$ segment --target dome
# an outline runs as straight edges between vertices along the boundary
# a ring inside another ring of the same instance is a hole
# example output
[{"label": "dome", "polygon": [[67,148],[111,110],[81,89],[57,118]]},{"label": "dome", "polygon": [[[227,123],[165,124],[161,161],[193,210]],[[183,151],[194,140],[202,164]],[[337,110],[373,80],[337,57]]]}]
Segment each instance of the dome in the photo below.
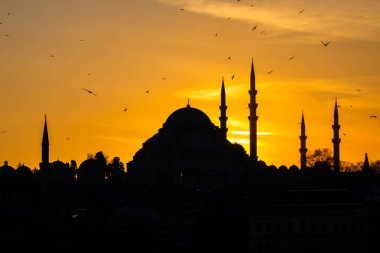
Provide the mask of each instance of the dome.
[{"label": "dome", "polygon": [[109,223],[116,226],[122,226],[133,223],[144,224],[157,224],[161,221],[159,217],[150,207],[142,205],[125,205],[115,212],[110,218]]},{"label": "dome", "polygon": [[213,128],[213,124],[209,118],[205,113],[198,109],[190,107],[188,104],[187,107],[179,109],[174,112],[169,116],[164,124],[164,128],[170,128],[178,130],[189,129],[208,129]]},{"label": "dome", "polygon": [[16,175],[16,171],[13,167],[9,166],[7,161],[5,161],[3,166],[0,167],[0,176],[11,176]]},{"label": "dome", "polygon": [[16,169],[17,174],[21,175],[28,176],[32,174],[32,172],[30,168],[24,165],[20,166]]}]

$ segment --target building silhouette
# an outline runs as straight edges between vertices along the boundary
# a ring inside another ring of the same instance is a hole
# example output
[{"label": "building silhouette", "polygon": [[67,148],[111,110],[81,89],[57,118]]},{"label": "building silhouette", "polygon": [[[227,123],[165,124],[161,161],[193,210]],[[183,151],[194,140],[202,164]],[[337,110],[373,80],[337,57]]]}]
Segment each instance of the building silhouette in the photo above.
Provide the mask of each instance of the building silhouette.
[{"label": "building silhouette", "polygon": [[[218,184],[220,181],[227,180],[235,181],[242,174],[246,167],[245,164],[247,155],[242,145],[230,143],[225,137],[226,132],[225,121],[227,117],[222,116],[223,129],[214,125],[206,114],[200,110],[192,107],[188,103],[186,107],[176,110],[169,116],[161,129],[152,137],[145,142],[140,150],[134,155],[133,160],[127,164],[127,170],[129,175],[142,182],[152,184],[186,184],[199,188],[206,185]],[[227,108],[222,101],[221,110]]]},{"label": "building silhouette", "polygon": [[300,165],[301,169],[306,168],[306,156],[307,152],[306,143],[307,136],[306,135],[305,124],[304,115],[302,111],[301,128],[301,136],[299,137],[301,142],[301,146],[299,150],[300,152]]},{"label": "building silhouette", "polygon": [[47,169],[49,166],[49,140],[48,136],[47,119],[45,114],[45,119],[44,126],[42,142],[42,160],[40,164],[40,169]]},{"label": "building silhouette", "polygon": [[251,67],[250,82],[250,88],[249,92],[250,98],[250,105],[249,103],[250,114],[248,118],[250,123],[250,156],[253,160],[256,164],[258,160],[257,151],[257,122],[258,118],[256,110],[257,110],[258,105],[256,102],[256,98],[257,92],[255,82],[255,74],[253,60],[252,61]]},{"label": "building silhouette", "polygon": [[333,130],[333,140],[332,138],[333,145],[333,149],[334,163],[333,167],[335,172],[340,172],[340,144],[341,140],[339,137],[339,129],[340,131],[339,118],[338,111],[337,98],[335,102],[334,115],[334,125],[332,126]]},{"label": "building silhouette", "polygon": [[219,106],[221,114],[219,118],[220,122],[220,129],[225,139],[227,139],[227,130],[228,132],[227,123],[228,118],[226,115],[227,108],[226,103],[226,96],[224,82],[224,78],[222,78],[221,97],[221,105]]}]

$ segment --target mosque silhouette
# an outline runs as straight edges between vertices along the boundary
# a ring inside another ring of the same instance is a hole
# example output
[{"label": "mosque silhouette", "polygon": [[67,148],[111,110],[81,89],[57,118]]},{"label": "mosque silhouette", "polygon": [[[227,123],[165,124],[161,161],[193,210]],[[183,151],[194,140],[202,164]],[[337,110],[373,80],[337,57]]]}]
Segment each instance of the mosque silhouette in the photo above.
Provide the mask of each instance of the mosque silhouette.
[{"label": "mosque silhouette", "polygon": [[289,168],[269,166],[258,159],[257,139],[258,107],[254,66],[252,61],[249,94],[250,155],[238,144],[227,141],[227,108],[225,87],[222,79],[219,127],[214,125],[206,114],[188,104],[172,113],[155,135],[148,139],[125,166],[117,156],[109,163],[101,151],[81,163],[78,167],[76,162],[49,161],[49,140],[47,122],[45,118],[42,142],[42,158],[39,170],[33,171],[24,165],[14,169],[6,162],[0,169],[0,241],[3,246],[15,249],[62,250],[105,250],[112,252],[281,252],[377,252],[377,238],[380,233],[380,181],[378,176],[372,172],[366,155],[362,171],[353,173],[340,172],[340,131],[337,100],[335,100],[333,131],[333,168],[307,167],[306,126],[303,111],[301,116],[300,143],[300,168],[294,165]]}]

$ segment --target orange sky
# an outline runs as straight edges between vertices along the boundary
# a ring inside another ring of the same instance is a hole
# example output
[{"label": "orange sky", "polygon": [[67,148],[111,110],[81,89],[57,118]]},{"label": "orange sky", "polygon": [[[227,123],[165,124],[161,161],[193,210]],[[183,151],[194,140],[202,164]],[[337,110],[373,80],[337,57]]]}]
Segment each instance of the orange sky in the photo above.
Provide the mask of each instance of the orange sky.
[{"label": "orange sky", "polygon": [[[89,154],[101,150],[110,157],[119,156],[124,163],[130,161],[143,142],[156,133],[171,113],[186,104],[189,96],[191,106],[201,109],[208,114],[214,124],[219,125],[220,82],[224,75],[227,95],[229,139],[243,144],[247,151],[248,109],[249,70],[252,57],[255,64],[258,95],[258,131],[264,134],[259,136],[258,156],[269,164],[299,165],[299,125],[302,109],[305,114],[308,150],[331,146],[334,100],[336,96],[340,105],[341,141],[341,160],[355,162],[364,160],[364,153],[368,152],[370,160],[380,160],[379,120],[369,119],[370,115],[380,115],[380,2],[373,0],[326,0],[316,1],[288,0],[224,1],[208,0],[76,0],[69,1],[47,0],[0,0],[0,132],[8,131],[0,134],[0,162],[7,160],[14,168],[20,161],[30,167],[38,167],[41,157],[41,146],[44,114],[48,117],[51,161],[58,159],[67,162],[74,159],[81,163]],[[98,96],[87,95],[81,88],[93,90]],[[322,45],[321,40],[331,42],[326,48]]]}]

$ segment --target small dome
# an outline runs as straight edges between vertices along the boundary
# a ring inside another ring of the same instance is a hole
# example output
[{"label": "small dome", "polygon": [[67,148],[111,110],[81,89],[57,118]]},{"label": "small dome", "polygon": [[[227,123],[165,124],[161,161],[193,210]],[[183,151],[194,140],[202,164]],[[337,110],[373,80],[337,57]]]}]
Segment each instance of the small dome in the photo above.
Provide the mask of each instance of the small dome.
[{"label": "small dome", "polygon": [[57,160],[58,161],[53,161],[55,162],[51,163],[51,168],[56,169],[66,168],[66,164],[61,161]]},{"label": "small dome", "polygon": [[17,174],[21,175],[28,176],[32,174],[32,172],[30,168],[24,165],[21,166],[16,169]]},{"label": "small dome", "polygon": [[187,107],[179,109],[172,113],[168,118],[164,124],[164,128],[171,128],[176,130],[197,129],[208,129],[213,128],[213,124],[209,118],[205,113],[198,109],[192,108],[188,105]]},{"label": "small dome", "polygon": [[16,174],[16,172],[14,168],[10,166],[9,166],[7,161],[5,161],[3,166],[0,167],[0,177],[1,175],[6,176],[12,176]]},{"label": "small dome", "polygon": [[161,221],[159,217],[150,207],[142,205],[127,205],[123,207],[122,207],[115,212],[110,218],[109,223],[115,226],[122,226],[134,223],[143,224],[157,224]]}]

